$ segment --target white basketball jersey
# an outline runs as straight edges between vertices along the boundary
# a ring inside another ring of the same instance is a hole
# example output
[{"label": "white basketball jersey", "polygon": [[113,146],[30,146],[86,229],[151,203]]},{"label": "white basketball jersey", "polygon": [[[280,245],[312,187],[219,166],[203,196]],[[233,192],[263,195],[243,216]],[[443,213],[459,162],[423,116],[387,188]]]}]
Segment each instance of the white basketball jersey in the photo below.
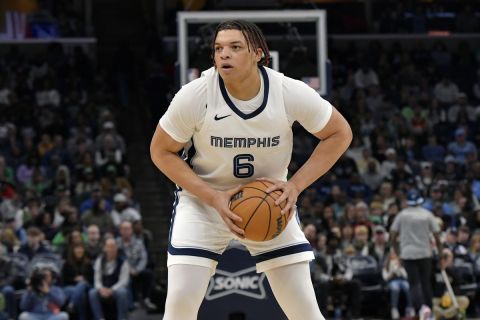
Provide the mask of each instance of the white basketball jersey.
[{"label": "white basketball jersey", "polygon": [[261,75],[263,79],[264,100],[253,113],[245,114],[240,111],[230,99],[223,82],[215,68],[211,68],[202,73],[207,82],[207,96],[206,115],[201,129],[193,135],[192,142],[187,144],[184,155],[188,154],[188,161],[192,167],[194,172],[215,189],[226,190],[251,181],[259,177],[268,177],[286,181],[287,175],[287,168],[291,158],[293,141],[291,127],[288,121],[284,104],[282,88],[283,74],[279,73],[268,68],[260,67]]}]

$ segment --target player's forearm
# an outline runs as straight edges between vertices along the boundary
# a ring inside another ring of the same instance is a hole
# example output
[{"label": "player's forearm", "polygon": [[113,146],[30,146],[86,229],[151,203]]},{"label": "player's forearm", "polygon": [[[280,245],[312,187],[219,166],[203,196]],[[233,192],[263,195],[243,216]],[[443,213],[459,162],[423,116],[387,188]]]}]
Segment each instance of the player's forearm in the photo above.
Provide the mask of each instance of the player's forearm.
[{"label": "player's forearm", "polygon": [[299,193],[304,190],[329,170],[347,149],[350,144],[352,137],[351,129],[347,127],[339,131],[319,143],[309,158],[304,164],[293,176],[290,180],[292,182],[297,186]]},{"label": "player's forearm", "polygon": [[210,205],[215,195],[216,191],[196,175],[186,162],[180,158],[177,154],[166,151],[161,152],[152,153],[152,160],[159,170],[163,172],[167,177],[179,186],[193,194],[206,203]]}]

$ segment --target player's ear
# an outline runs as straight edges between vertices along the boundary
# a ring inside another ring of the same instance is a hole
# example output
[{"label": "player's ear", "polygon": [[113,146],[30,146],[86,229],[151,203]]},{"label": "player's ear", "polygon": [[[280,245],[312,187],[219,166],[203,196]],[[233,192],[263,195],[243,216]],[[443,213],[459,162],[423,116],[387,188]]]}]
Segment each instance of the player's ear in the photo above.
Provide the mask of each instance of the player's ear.
[{"label": "player's ear", "polygon": [[264,57],[265,59],[265,54],[261,48],[258,48],[256,52],[256,61],[258,62],[262,60]]}]

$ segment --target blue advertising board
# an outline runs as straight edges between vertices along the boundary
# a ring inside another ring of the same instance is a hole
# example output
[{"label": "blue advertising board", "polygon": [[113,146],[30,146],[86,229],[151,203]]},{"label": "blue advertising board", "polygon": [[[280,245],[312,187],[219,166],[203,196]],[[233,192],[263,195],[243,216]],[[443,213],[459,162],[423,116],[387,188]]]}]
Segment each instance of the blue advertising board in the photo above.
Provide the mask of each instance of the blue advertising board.
[{"label": "blue advertising board", "polygon": [[255,261],[244,247],[237,244],[228,248],[220,258],[215,274],[210,281],[205,298],[199,311],[198,320],[228,320],[232,319],[253,320],[264,320],[268,319],[283,320],[287,319],[275,299],[269,285],[265,273],[256,273]]}]

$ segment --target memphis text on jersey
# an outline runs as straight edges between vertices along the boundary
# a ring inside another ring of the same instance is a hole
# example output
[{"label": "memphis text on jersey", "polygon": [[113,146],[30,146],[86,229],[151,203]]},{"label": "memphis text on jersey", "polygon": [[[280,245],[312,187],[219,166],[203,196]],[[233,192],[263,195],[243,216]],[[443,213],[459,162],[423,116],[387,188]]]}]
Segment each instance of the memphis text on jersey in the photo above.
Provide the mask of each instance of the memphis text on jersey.
[{"label": "memphis text on jersey", "polygon": [[275,147],[279,145],[280,141],[280,136],[268,137],[261,137],[257,138],[251,137],[246,138],[236,137],[224,137],[210,136],[210,142],[212,147],[223,148],[258,148]]}]

